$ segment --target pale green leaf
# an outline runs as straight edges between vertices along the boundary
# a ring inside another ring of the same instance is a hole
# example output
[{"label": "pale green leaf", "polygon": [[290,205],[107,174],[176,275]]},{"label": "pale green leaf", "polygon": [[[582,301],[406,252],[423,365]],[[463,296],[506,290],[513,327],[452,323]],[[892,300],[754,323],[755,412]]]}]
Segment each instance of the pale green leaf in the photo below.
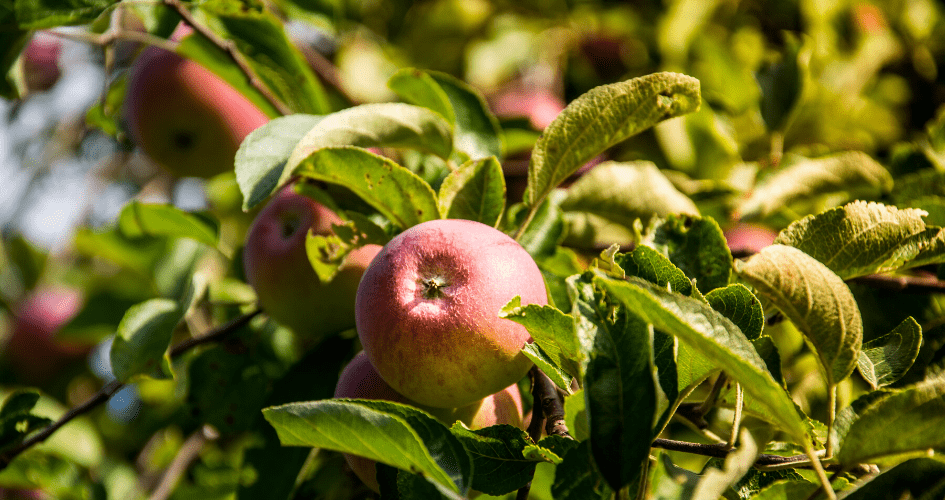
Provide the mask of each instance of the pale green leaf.
[{"label": "pale green leaf", "polygon": [[170,360],[167,352],[174,329],[182,318],[184,312],[177,301],[169,299],[150,299],[128,309],[118,326],[111,348],[110,359],[114,376],[120,381],[125,382],[138,375],[165,377],[170,374]]},{"label": "pale green leaf", "polygon": [[464,82],[446,73],[428,71],[429,75],[440,87],[450,102],[455,118],[454,137],[455,149],[474,160],[493,156],[499,158],[503,157],[503,146],[498,121],[492,114],[484,98],[476,89]]},{"label": "pale green leaf", "polygon": [[740,277],[756,288],[757,292],[767,298],[792,321],[814,347],[826,372],[829,385],[837,384],[851,374],[857,363],[863,334],[863,324],[857,304],[850,290],[840,277],[814,258],[795,248],[782,245],[770,245],[744,262],[736,261],[736,270]]},{"label": "pale green leaf", "polygon": [[700,106],[699,81],[683,74],[662,72],[594,88],[570,103],[545,130],[534,147],[530,165],[528,185],[524,197],[529,206],[535,207],[556,187],[592,158],[612,146],[664,120],[695,111]]},{"label": "pale green leaf", "polygon": [[453,107],[445,91],[429,73],[415,68],[404,68],[391,75],[387,85],[402,98],[409,103],[427,108],[439,113],[452,125],[456,123],[456,118]]},{"label": "pale green leaf", "polygon": [[715,500],[721,498],[723,494],[738,482],[752,467],[759,453],[758,446],[748,429],[743,429],[739,435],[739,445],[737,449],[727,455],[722,469],[711,467],[702,475],[691,496],[692,500]]},{"label": "pale green leaf", "polygon": [[572,376],[581,377],[581,365],[585,360],[585,355],[581,350],[579,341],[575,332],[573,317],[554,307],[531,304],[522,307],[520,297],[515,297],[499,311],[499,317],[511,320],[524,326],[535,343],[560,367]]},{"label": "pale green leaf", "polygon": [[171,205],[159,204],[146,204],[136,201],[131,201],[122,211],[118,219],[118,227],[127,237],[134,238],[148,236],[186,237],[210,246],[215,246],[217,242],[217,228],[204,219],[183,211]]},{"label": "pale green leaf", "polygon": [[290,155],[299,142],[323,117],[314,115],[296,114],[274,119],[249,134],[243,141],[235,156],[235,169],[237,181],[244,197],[243,209],[248,210],[262,202],[275,190]]},{"label": "pale green leaf", "polygon": [[521,352],[529,359],[558,387],[562,390],[570,394],[571,377],[560,365],[558,360],[554,359],[550,356],[536,343],[528,343],[523,346]]},{"label": "pale green leaf", "polygon": [[495,157],[467,161],[446,177],[439,189],[439,209],[444,218],[474,220],[494,227],[498,225],[505,207],[506,186],[502,166]]},{"label": "pale green leaf", "polygon": [[886,191],[892,188],[893,180],[889,172],[881,165],[864,152],[850,151],[812,159],[800,159],[786,166],[773,175],[767,178],[751,192],[750,196],[739,205],[736,212],[736,219],[762,218],[767,217],[793,201],[811,198],[818,195],[861,188],[869,188]]},{"label": "pale green leaf", "polygon": [[920,325],[910,316],[887,334],[863,344],[858,360],[858,369],[863,376],[874,388],[886,386],[897,381],[906,373],[916,360],[922,343],[922,330]]}]

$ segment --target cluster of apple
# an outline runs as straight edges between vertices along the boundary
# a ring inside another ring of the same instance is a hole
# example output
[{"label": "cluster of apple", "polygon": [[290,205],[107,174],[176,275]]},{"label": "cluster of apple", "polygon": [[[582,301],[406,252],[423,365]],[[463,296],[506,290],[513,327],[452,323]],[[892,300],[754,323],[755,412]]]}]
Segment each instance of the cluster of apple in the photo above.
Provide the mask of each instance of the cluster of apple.
[{"label": "cluster of apple", "polygon": [[[328,235],[332,224],[341,222],[334,212],[288,187],[278,192],[257,217],[249,232],[243,258],[248,282],[255,287],[261,306],[273,319],[303,335],[321,337],[356,325],[363,350],[346,366],[336,386],[335,397],[385,400],[414,405],[450,426],[458,420],[474,429],[503,423],[524,428],[521,397],[517,384],[532,365],[520,350],[531,339],[522,325],[498,317],[499,310],[516,295],[526,304],[547,304],[547,294],[542,276],[532,257],[509,236],[487,225],[467,220],[434,220],[411,227],[391,240],[386,246],[368,245],[351,253],[338,276],[329,283],[320,283],[306,256],[305,239],[309,231]],[[377,490],[374,461],[348,456],[350,467],[371,488]]]}]

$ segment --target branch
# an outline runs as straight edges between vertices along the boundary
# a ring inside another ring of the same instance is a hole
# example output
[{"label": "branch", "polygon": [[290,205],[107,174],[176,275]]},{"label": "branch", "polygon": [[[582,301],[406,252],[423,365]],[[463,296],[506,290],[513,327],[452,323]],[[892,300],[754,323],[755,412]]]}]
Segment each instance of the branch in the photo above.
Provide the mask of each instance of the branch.
[{"label": "branch", "polygon": [[565,420],[563,405],[555,385],[546,374],[536,368],[534,393],[540,396],[540,403],[543,414],[545,418],[545,432],[549,435],[556,435],[567,438],[571,438]]},{"label": "branch", "polygon": [[[529,372],[529,377],[531,381],[531,389],[533,398],[532,415],[531,420],[527,428],[527,432],[532,441],[536,443],[540,440],[542,431],[543,424],[545,420],[542,401],[542,392],[538,386],[539,373],[543,375],[537,366],[532,366]],[[531,484],[531,480],[525,485],[519,489],[516,496],[516,500],[527,500],[529,495]]]},{"label": "branch", "polygon": [[[58,420],[0,455],[0,471],[4,470],[15,458],[32,447],[46,440],[59,429],[77,417],[87,413],[104,403],[113,395],[127,384],[116,380],[111,380],[86,402],[68,411]],[[221,340],[247,324],[250,320],[262,312],[260,309],[256,309],[202,336],[188,339],[171,348],[169,355],[173,358],[177,357],[197,346],[207,343]]]},{"label": "branch", "polygon": [[945,292],[945,282],[932,275],[914,276],[896,276],[884,274],[874,274],[855,278],[849,281],[874,288],[911,293],[941,293]]},{"label": "branch", "polygon": [[209,40],[227,53],[231,59],[240,69],[248,79],[248,83],[258,91],[283,115],[288,115],[293,112],[289,107],[275,96],[257,76],[242,53],[240,53],[232,41],[222,38],[205,26],[198,23],[184,4],[179,0],[161,0],[164,5],[174,10],[182,19],[184,23],[192,28],[198,33]]}]

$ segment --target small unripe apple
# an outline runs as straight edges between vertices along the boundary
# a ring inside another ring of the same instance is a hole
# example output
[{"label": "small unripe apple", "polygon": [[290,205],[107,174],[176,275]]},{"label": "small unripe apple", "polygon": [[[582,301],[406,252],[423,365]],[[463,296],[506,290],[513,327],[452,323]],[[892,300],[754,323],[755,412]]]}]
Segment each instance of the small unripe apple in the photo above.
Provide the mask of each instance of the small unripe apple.
[{"label": "small unripe apple", "polygon": [[[243,139],[251,132],[269,120],[265,113],[222,79],[196,62],[160,48],[152,46],[144,50],[135,62],[130,73],[124,107],[124,118],[134,142],[153,160],[177,176],[190,176],[207,178],[233,169],[235,155]],[[188,28],[179,28],[171,39],[181,39],[190,32]]]},{"label": "small unripe apple", "polygon": [[310,198],[297,193],[291,185],[283,189],[260,211],[249,230],[243,255],[246,280],[256,291],[261,308],[275,321],[291,329],[311,343],[328,335],[355,327],[354,301],[361,275],[381,248],[377,245],[367,245],[350,252],[337,275],[328,283],[322,283],[312,267],[307,255],[305,244],[309,230],[320,236],[332,233],[332,224],[341,224],[342,220],[331,210]]},{"label": "small unripe apple", "polygon": [[356,304],[357,331],[367,356],[380,374],[396,391],[424,405],[442,408],[463,407],[515,383],[526,374],[532,363],[520,351],[531,338],[523,326],[498,316],[500,309],[515,296],[520,296],[523,304],[547,304],[547,295],[542,275],[532,257],[514,240],[500,231],[481,223],[467,220],[433,220],[411,227],[390,241],[369,266],[358,288]]},{"label": "small unripe apple", "polygon": [[26,382],[41,383],[52,377],[68,362],[81,359],[92,347],[55,339],[57,332],[74,318],[81,309],[83,301],[81,293],[75,289],[59,286],[44,286],[33,291],[14,307],[14,324],[3,354],[13,371]]},{"label": "small unripe apple", "polygon": [[[334,394],[334,398],[370,399],[391,401],[411,405],[429,413],[446,425],[451,425],[459,420],[474,430],[500,424],[512,425],[524,429],[521,396],[517,385],[512,385],[464,408],[451,409],[431,408],[420,405],[399,394],[381,378],[362,350],[348,364],[339,378]],[[357,476],[371,489],[378,492],[379,487],[376,477],[376,464],[374,460],[354,455],[344,454],[345,459]]]},{"label": "small unripe apple", "polygon": [[42,32],[36,32],[31,39],[22,53],[26,87],[32,91],[45,91],[50,89],[59,79],[61,75],[61,69],[59,61],[62,48],[60,39],[50,34]]}]

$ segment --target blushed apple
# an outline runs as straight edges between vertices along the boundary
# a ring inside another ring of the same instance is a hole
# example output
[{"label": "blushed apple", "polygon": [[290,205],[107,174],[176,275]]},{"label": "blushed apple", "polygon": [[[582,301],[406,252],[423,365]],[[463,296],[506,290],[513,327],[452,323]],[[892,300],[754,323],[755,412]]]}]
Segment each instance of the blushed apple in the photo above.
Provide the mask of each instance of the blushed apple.
[{"label": "blushed apple", "polygon": [[41,383],[51,378],[69,362],[83,358],[92,347],[56,339],[56,334],[79,313],[83,303],[82,294],[77,290],[62,286],[41,286],[30,293],[13,309],[14,324],[3,354],[12,370],[25,382],[34,383]]},{"label": "blushed apple", "polygon": [[566,104],[562,98],[550,90],[541,88],[533,90],[528,90],[515,87],[511,87],[498,93],[491,98],[491,105],[496,115],[503,118],[516,118],[520,117],[527,118],[532,126],[538,130],[542,130],[548,126],[564,108]]},{"label": "blushed apple", "polygon": [[340,270],[330,283],[322,283],[310,264],[305,247],[307,235],[310,230],[319,236],[332,233],[332,224],[341,224],[342,220],[331,210],[308,197],[298,194],[290,184],[283,189],[260,211],[249,230],[243,255],[246,280],[255,289],[261,308],[275,321],[291,329],[311,344],[328,335],[355,327],[354,301],[361,275],[381,248],[377,245],[367,245],[350,252]]},{"label": "blushed apple", "polygon": [[[514,384],[466,407],[454,409],[430,408],[418,404],[398,393],[383,380],[370,362],[365,353],[361,350],[347,365],[340,376],[334,394],[335,398],[371,399],[391,401],[411,405],[426,411],[448,426],[459,420],[474,430],[500,424],[512,425],[523,430],[522,401],[518,386]],[[357,476],[371,489],[378,493],[379,487],[376,477],[376,464],[374,460],[354,455],[344,454],[345,459]]]},{"label": "blushed apple", "polygon": [[547,304],[547,296],[542,274],[526,250],[504,233],[482,223],[466,220],[433,220],[407,229],[388,243],[367,269],[358,288],[356,304],[357,330],[366,354],[381,376],[398,392],[423,405],[441,408],[462,407],[515,383],[526,374],[532,363],[521,352],[523,345],[531,340],[527,330],[517,323],[497,317],[500,309],[515,296],[521,296],[523,304]]},{"label": "blushed apple", "polygon": [[32,37],[22,53],[26,87],[31,91],[45,91],[50,89],[61,77],[60,56],[62,49],[62,41],[53,35],[43,32],[37,32]]},{"label": "blushed apple", "polygon": [[[175,175],[207,178],[233,169],[235,155],[243,139],[251,132],[269,120],[266,114],[226,82],[196,62],[160,48],[152,46],[144,50],[135,62],[130,72],[123,112],[125,121],[133,140],[149,157]],[[171,38],[177,40],[189,34],[189,28],[179,28]]]},{"label": "blushed apple", "polygon": [[773,243],[779,233],[770,228],[762,225],[747,223],[737,223],[737,224],[723,231],[729,247],[733,255],[737,257],[745,257],[756,253]]}]

